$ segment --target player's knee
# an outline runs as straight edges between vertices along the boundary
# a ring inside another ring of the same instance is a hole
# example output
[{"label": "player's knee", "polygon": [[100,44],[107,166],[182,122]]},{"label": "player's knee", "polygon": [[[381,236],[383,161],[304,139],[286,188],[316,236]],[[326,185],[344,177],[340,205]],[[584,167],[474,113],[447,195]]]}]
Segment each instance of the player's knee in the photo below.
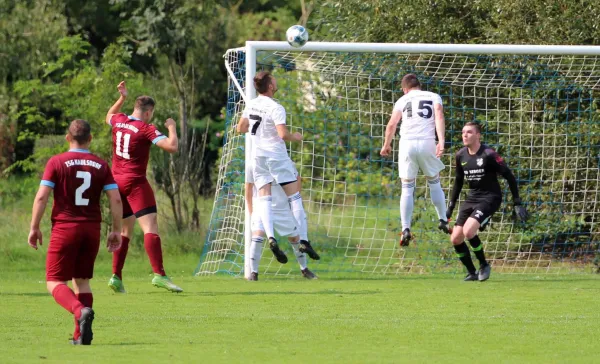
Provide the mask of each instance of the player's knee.
[{"label": "player's knee", "polygon": [[450,238],[451,242],[453,245],[457,245],[461,244],[464,240],[464,235],[463,235],[461,227],[457,226],[455,226],[452,233]]},{"label": "player's knee", "polygon": [[466,239],[469,240],[473,238],[477,235],[477,229],[470,229],[464,232],[464,234]]},{"label": "player's knee", "polygon": [[52,294],[54,290],[57,286],[62,284],[66,284],[66,282],[56,281],[47,281],[46,284],[47,289],[50,294]]},{"label": "player's knee", "polygon": [[294,237],[288,237],[288,241],[292,244],[296,244],[299,243],[300,239],[299,235]]},{"label": "player's knee", "polygon": [[77,292],[78,293],[87,293],[91,292],[91,288],[89,283],[89,279],[78,278],[74,278],[73,280],[74,288]]}]

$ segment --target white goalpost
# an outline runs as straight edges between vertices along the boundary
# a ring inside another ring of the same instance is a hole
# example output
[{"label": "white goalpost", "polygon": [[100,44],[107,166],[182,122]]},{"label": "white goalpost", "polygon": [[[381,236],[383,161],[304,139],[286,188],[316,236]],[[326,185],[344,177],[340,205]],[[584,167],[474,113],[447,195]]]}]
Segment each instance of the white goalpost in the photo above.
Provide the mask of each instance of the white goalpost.
[{"label": "white goalpost", "polygon": [[[275,96],[286,109],[288,127],[305,135],[301,144],[288,146],[290,155],[302,177],[302,193],[308,217],[309,237],[322,258],[320,262],[310,262],[311,268],[322,275],[342,276],[421,274],[462,271],[448,237],[435,229],[437,218],[429,201],[427,185],[422,178],[417,180],[413,229],[417,239],[408,247],[399,247],[399,188],[397,168],[398,139],[393,142],[393,157],[388,159],[379,156],[385,128],[394,103],[402,94],[400,79],[407,73],[416,73],[424,88],[442,95],[446,119],[446,154],[442,159],[447,168],[440,174],[445,193],[451,188],[453,176],[453,154],[461,148],[460,131],[464,122],[477,121],[483,126],[483,142],[494,148],[505,158],[518,180],[522,199],[533,217],[526,225],[514,223],[511,214],[511,197],[505,182],[503,207],[493,216],[491,227],[480,235],[487,255],[496,273],[544,273],[587,272],[597,269],[600,237],[600,114],[597,110],[600,87],[600,46],[584,46],[413,44],[389,44],[310,42],[301,48],[293,48],[285,42],[247,42],[245,47],[229,50],[224,57],[229,79],[226,134],[223,146],[211,223],[196,274],[224,273],[236,276],[249,275],[250,218],[244,203],[244,179],[246,160],[250,158],[251,138],[236,133],[235,128],[246,101],[256,97],[252,79],[258,70],[270,70],[278,80],[279,90]],[[299,276],[299,267],[292,261],[283,266],[275,261],[267,247],[261,260],[260,273]],[[281,247],[289,253],[291,249],[282,241]]]}]

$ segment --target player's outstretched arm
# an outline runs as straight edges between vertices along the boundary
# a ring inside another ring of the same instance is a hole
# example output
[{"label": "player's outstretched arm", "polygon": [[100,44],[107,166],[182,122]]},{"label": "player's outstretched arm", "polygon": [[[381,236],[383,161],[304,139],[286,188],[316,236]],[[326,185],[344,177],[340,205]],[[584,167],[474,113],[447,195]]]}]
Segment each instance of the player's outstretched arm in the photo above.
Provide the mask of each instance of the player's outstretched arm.
[{"label": "player's outstretched arm", "polygon": [[445,142],[445,119],[442,104],[435,103],[434,108],[434,115],[437,135],[438,139],[438,143],[436,147],[436,155],[438,158],[442,156],[444,152]]},{"label": "player's outstretched arm", "polygon": [[242,117],[239,121],[236,127],[236,131],[239,133],[247,133],[249,130],[249,119],[244,117]]},{"label": "player's outstretched arm", "polygon": [[286,125],[284,124],[278,124],[280,125],[276,125],[276,129],[279,136],[281,138],[285,141],[289,141],[291,142],[298,141],[302,141],[302,134],[298,133],[299,132],[291,133],[290,133]]},{"label": "player's outstretched arm", "polygon": [[107,247],[109,252],[113,252],[120,249],[121,243],[121,232],[122,226],[121,226],[123,214],[122,209],[122,203],[120,195],[118,189],[113,189],[105,191],[109,199],[109,203],[112,219],[111,231],[109,234],[107,241]]},{"label": "player's outstretched arm", "polygon": [[446,218],[450,219],[459,197],[463,186],[464,178],[464,171],[460,162],[460,158],[457,154],[456,159],[455,176],[454,183],[446,214]]},{"label": "player's outstretched arm", "polygon": [[120,94],[120,96],[118,100],[112,105],[107,114],[105,119],[106,123],[110,125],[110,121],[113,115],[119,113],[121,109],[121,108],[125,101],[128,93],[125,83],[125,81],[121,81],[118,85],[117,88]]},{"label": "player's outstretched arm", "polygon": [[37,250],[38,248],[38,243],[41,247],[42,243],[42,235],[39,226],[48,202],[49,197],[53,189],[48,186],[43,185],[39,187],[38,191],[34,200],[32,211],[32,218],[30,226],[30,231],[28,239],[28,242],[31,247]]},{"label": "player's outstretched arm", "polygon": [[380,155],[385,157],[390,155],[392,149],[391,146],[392,141],[398,125],[400,121],[403,113],[399,110],[394,109],[394,110],[386,127],[384,143],[380,152]]},{"label": "player's outstretched arm", "polygon": [[516,179],[513,173],[499,154],[493,152],[490,156],[491,161],[495,165],[497,172],[503,176],[506,180],[509,186],[509,188],[513,197],[514,213],[519,219],[519,220],[525,222],[528,218],[528,213],[525,208],[522,204],[519,194],[518,184]]},{"label": "player's outstretched arm", "polygon": [[164,124],[168,131],[168,137],[160,140],[156,144],[158,147],[172,154],[178,152],[178,139],[175,121],[171,117],[165,121],[165,124]]}]

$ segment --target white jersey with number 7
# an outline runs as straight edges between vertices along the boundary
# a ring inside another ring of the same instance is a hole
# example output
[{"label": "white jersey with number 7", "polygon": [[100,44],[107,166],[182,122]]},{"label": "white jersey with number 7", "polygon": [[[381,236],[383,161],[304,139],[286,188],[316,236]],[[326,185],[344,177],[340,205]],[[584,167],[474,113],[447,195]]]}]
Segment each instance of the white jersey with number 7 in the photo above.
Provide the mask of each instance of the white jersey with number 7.
[{"label": "white jersey with number 7", "polygon": [[394,111],[401,111],[402,113],[400,133],[401,139],[406,140],[417,139],[421,140],[428,139],[435,139],[435,127],[434,106],[438,104],[442,105],[442,101],[441,96],[433,92],[418,90],[413,90],[401,97],[394,105]]},{"label": "white jersey with number 7", "polygon": [[249,129],[254,145],[254,152],[256,157],[267,157],[272,160],[285,160],[289,159],[285,143],[279,136],[277,132],[276,125],[286,125],[286,112],[284,107],[271,98],[266,96],[259,95],[258,97],[249,101],[241,116],[249,120]]}]

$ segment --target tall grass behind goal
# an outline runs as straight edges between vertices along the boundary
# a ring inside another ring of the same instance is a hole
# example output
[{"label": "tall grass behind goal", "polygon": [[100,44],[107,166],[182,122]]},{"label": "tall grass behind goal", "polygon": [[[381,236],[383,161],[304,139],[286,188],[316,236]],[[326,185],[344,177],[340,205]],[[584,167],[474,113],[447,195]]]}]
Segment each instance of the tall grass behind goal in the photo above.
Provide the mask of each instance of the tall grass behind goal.
[{"label": "tall grass behind goal", "polygon": [[[294,49],[282,42],[248,42],[246,47],[228,51],[225,60],[229,75],[226,136],[223,148],[212,218],[197,274],[227,273],[233,275],[244,275],[244,254],[249,234],[244,202],[244,175],[250,140],[234,131],[246,101],[256,96],[251,79],[258,70],[271,70],[278,82],[277,100],[287,109],[287,122],[292,131],[302,131],[304,142],[287,145],[302,178],[302,194],[308,215],[309,237],[323,259],[309,264],[317,273],[343,276],[353,273],[395,275],[461,271],[448,237],[436,230],[437,219],[424,178],[417,179],[412,230],[416,237],[409,247],[399,247],[400,222],[399,205],[400,187],[397,168],[398,138],[394,139],[392,159],[379,156],[386,125],[395,101],[403,94],[399,83],[406,73],[416,73],[424,89],[442,95],[446,119],[446,154],[442,159],[447,168],[441,172],[442,185],[448,197],[454,171],[453,156],[461,147],[461,129],[465,122],[476,121],[483,125],[483,142],[493,147],[502,155],[517,177],[522,199],[532,217],[527,224],[512,223],[512,197],[503,179],[504,203],[492,219],[491,227],[480,235],[495,272],[530,273],[588,272],[595,269],[600,241],[600,111],[598,107],[600,84],[600,48],[579,46],[491,46],[461,45],[310,43],[300,49]],[[261,260],[260,274],[298,275],[299,270],[292,258],[286,266],[276,262],[267,247]],[[282,238],[280,246],[293,258],[290,246]]]}]

